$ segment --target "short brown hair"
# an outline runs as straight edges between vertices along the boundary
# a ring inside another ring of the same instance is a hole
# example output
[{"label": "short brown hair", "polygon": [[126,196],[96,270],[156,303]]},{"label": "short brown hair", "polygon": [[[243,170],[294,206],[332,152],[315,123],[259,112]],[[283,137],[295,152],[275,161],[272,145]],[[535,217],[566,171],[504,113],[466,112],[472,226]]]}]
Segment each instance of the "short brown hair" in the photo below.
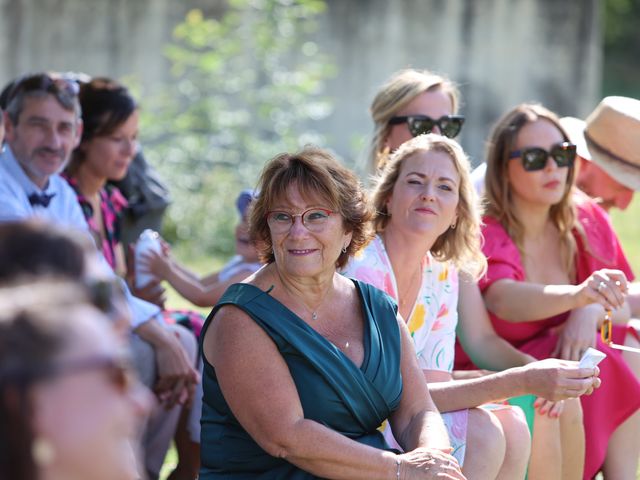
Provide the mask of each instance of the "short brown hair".
[{"label": "short brown hair", "polygon": [[354,173],[339,163],[329,151],[315,147],[306,147],[296,153],[281,153],[269,161],[264,168],[259,180],[258,187],[259,195],[252,203],[250,217],[250,234],[252,241],[256,243],[261,261],[270,263],[275,260],[270,230],[267,223],[267,215],[276,201],[286,196],[287,189],[295,182],[303,196],[319,195],[328,202],[329,206],[341,215],[345,231],[352,233],[352,239],[345,252],[341,253],[336,262],[336,267],[340,268],[347,264],[348,258],[369,242],[372,237],[371,220],[374,214],[361,183]]}]

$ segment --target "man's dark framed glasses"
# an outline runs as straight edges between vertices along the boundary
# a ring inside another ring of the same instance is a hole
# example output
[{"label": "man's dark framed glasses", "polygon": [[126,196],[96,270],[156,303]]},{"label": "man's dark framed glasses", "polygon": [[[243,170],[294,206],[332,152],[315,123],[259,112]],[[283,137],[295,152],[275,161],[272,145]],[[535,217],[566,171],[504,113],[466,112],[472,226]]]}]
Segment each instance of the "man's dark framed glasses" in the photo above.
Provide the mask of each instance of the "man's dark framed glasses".
[{"label": "man's dark framed glasses", "polygon": [[521,158],[523,167],[525,171],[535,171],[545,169],[549,155],[553,158],[559,168],[573,166],[576,155],[576,145],[568,142],[564,142],[553,145],[549,152],[541,147],[531,147],[513,151],[509,154],[509,159]]},{"label": "man's dark framed glasses", "polygon": [[460,115],[445,115],[437,119],[424,115],[411,115],[407,116],[396,116],[391,118],[388,123],[392,125],[407,123],[409,131],[414,137],[432,132],[436,125],[439,129],[441,134],[449,138],[455,138],[461,131],[465,118]]}]

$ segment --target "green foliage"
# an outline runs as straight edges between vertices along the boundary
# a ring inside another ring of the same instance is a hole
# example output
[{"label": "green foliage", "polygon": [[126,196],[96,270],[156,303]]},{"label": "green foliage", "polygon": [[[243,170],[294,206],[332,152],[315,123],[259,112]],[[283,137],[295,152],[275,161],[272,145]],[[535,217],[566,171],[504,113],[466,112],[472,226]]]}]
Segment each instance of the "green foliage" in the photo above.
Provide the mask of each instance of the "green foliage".
[{"label": "green foliage", "polygon": [[604,5],[604,52],[603,95],[620,95],[640,98],[640,65],[638,61],[638,52],[640,52],[640,0],[605,0]]},{"label": "green foliage", "polygon": [[638,241],[640,237],[640,223],[634,220],[640,217],[640,194],[635,194],[633,201],[625,211],[621,211],[618,209],[611,209],[611,218],[614,226],[633,271],[638,276],[640,276],[640,245]]},{"label": "green foliage", "polygon": [[165,234],[169,240],[186,240],[200,251],[230,254],[233,250],[231,230],[236,221],[235,197],[240,190],[254,185],[264,162],[280,152],[294,150],[307,143],[323,143],[322,137],[312,130],[313,122],[327,116],[331,111],[331,104],[323,94],[325,80],[335,73],[332,63],[313,40],[318,17],[326,8],[323,0],[228,0],[227,10],[220,19],[205,17],[200,10],[192,10],[174,30],[174,41],[164,49],[175,81],[147,102],[142,129],[147,140],[148,157],[170,184],[174,203],[169,211]]}]

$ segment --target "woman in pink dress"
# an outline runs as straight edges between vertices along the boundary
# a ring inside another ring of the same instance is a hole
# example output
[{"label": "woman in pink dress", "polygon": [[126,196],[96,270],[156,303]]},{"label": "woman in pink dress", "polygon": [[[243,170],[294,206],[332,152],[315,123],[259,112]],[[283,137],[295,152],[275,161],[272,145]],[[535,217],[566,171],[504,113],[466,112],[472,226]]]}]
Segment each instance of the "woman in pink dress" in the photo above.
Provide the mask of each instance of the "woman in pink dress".
[{"label": "woman in pink dress", "polygon": [[[632,279],[632,273],[604,212],[586,199],[577,200],[573,192],[575,147],[571,145],[555,114],[538,105],[522,104],[511,110],[499,121],[490,138],[487,159],[486,193],[488,210],[485,220],[483,250],[488,259],[488,270],[480,285],[496,331],[520,350],[539,359],[551,357],[577,361],[587,347],[595,347],[609,356],[600,364],[602,385],[593,395],[581,397],[586,437],[586,460],[584,478],[591,479],[601,467],[607,479],[635,479],[640,445],[640,387],[637,360],[627,363],[620,352],[603,344],[597,332],[608,309],[622,324],[630,315],[624,296],[628,279]],[[637,333],[628,334],[624,324],[614,327],[614,340],[637,345]]]}]

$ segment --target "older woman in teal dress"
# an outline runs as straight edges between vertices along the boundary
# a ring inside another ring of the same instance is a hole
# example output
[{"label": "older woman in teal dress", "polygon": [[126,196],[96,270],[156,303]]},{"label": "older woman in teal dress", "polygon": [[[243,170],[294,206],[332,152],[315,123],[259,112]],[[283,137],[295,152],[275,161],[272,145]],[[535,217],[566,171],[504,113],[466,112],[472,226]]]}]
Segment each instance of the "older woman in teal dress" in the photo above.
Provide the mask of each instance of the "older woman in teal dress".
[{"label": "older woman in teal dress", "polygon": [[[308,148],[296,154],[280,154],[266,165],[259,183],[260,194],[251,211],[251,232],[267,265],[242,283],[231,286],[206,321],[202,336],[204,362],[201,479],[270,479],[275,478],[398,479],[464,478],[451,452],[447,435],[418,366],[406,325],[397,317],[397,306],[386,294],[366,284],[342,276],[335,271],[370,238],[368,222],[373,214],[356,177],[324,150]],[[391,452],[377,428],[388,417],[406,454]]]}]

